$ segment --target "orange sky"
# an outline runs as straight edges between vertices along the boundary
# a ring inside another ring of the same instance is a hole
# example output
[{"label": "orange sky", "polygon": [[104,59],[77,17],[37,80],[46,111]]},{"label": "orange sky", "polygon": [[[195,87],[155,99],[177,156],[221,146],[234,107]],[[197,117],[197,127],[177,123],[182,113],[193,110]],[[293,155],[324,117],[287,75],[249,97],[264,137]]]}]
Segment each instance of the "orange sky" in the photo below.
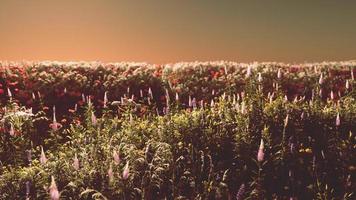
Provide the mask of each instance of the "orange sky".
[{"label": "orange sky", "polygon": [[241,62],[264,61],[302,62],[307,61],[338,60],[345,60],[356,59],[356,1],[327,1],[322,0],[306,1],[268,1],[197,0],[193,1],[187,0],[174,1],[158,0],[65,0],[58,1],[45,0],[0,0],[0,60],[59,60],[63,61],[78,60],[84,60],[88,61],[99,60],[107,62],[112,61],[146,61],[152,63],[162,63],[184,61],[228,60]]}]

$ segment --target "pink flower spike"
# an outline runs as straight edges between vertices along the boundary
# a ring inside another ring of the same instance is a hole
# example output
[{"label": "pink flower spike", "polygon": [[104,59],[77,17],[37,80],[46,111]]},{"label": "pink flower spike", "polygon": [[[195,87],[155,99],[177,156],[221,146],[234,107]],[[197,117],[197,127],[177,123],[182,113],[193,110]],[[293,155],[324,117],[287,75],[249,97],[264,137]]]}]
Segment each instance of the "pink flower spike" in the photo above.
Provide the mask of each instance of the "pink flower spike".
[{"label": "pink flower spike", "polygon": [[128,179],[129,175],[129,161],[128,161],[125,166],[123,172],[122,177],[124,180]]},{"label": "pink flower spike", "polygon": [[319,83],[320,85],[323,84],[324,80],[323,79],[323,74],[322,73],[320,74]]},{"label": "pink flower spike", "polygon": [[106,108],[107,106],[108,100],[107,93],[108,93],[107,90],[104,94],[104,98],[103,103],[104,104],[103,107]]},{"label": "pink flower spike", "polygon": [[113,152],[113,156],[115,164],[118,165],[120,164],[121,160],[119,154],[115,149]]},{"label": "pink flower spike", "polygon": [[43,165],[46,163],[48,159],[46,157],[42,146],[41,145],[41,150],[40,163]]},{"label": "pink flower spike", "polygon": [[54,177],[52,175],[51,178],[51,184],[49,188],[50,192],[49,191],[51,200],[59,200],[60,195],[56,184],[55,181]]},{"label": "pink flower spike", "polygon": [[258,152],[257,157],[258,162],[262,162],[264,159],[264,143],[262,138],[261,141]]},{"label": "pink flower spike", "polygon": [[110,166],[108,170],[109,183],[110,182],[112,181],[114,177],[113,172],[112,166],[110,163]]},{"label": "pink flower spike", "polygon": [[79,170],[80,167],[79,160],[77,157],[77,155],[75,152],[75,157],[73,159],[73,166],[75,170]]},{"label": "pink flower spike", "polygon": [[93,111],[91,114],[91,121],[94,126],[97,124],[97,119]]},{"label": "pink flower spike", "polygon": [[281,79],[282,75],[281,69],[279,67],[277,74],[277,78],[280,79]]},{"label": "pink flower spike", "polygon": [[336,126],[340,126],[341,122],[340,120],[340,116],[338,112],[337,114],[336,121]]},{"label": "pink flower spike", "polygon": [[15,132],[13,124],[11,123],[9,134],[12,136],[16,135],[15,134]]}]

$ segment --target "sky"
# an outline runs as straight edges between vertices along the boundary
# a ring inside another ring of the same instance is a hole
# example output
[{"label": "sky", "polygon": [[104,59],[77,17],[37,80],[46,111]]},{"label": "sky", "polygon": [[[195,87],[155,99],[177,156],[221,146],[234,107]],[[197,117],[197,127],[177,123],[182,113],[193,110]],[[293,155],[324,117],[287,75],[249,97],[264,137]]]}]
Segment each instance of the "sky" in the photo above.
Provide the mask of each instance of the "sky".
[{"label": "sky", "polygon": [[160,64],[182,61],[201,61],[224,60],[241,62],[266,61],[273,61],[294,63],[326,61],[356,60],[356,1],[350,0],[297,0],[272,0],[268,1],[244,0],[59,0],[0,0],[0,60],[19,61],[23,60],[96,61],[110,62],[129,61],[144,62]]}]

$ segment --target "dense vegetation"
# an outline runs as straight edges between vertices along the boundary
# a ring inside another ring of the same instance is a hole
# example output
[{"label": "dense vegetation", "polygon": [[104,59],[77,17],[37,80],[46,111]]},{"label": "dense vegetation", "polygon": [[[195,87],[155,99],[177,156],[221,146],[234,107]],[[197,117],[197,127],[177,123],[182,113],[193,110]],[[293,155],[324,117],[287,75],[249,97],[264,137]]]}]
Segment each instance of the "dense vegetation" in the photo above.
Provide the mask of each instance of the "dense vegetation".
[{"label": "dense vegetation", "polygon": [[97,63],[10,63],[2,62],[0,70],[1,127],[0,134],[0,199],[200,199],[354,199],[356,162],[355,149],[356,111],[354,74],[356,70],[356,62],[320,63],[297,65],[289,65],[277,63],[243,64],[228,62],[187,63],[159,66],[136,63],[105,64]]}]

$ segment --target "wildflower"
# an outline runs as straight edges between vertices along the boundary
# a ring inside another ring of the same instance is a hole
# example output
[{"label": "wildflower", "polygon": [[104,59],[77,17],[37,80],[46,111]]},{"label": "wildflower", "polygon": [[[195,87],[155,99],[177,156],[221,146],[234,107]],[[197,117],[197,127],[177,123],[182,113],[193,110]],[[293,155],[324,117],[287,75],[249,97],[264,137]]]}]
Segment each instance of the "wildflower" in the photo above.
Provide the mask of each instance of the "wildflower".
[{"label": "wildflower", "polygon": [[179,95],[176,91],[175,100],[178,101],[179,101]]},{"label": "wildflower", "polygon": [[336,126],[340,126],[341,122],[340,120],[340,116],[338,112],[337,114],[336,121]]},{"label": "wildflower", "polygon": [[127,94],[130,94],[130,87],[127,87]]},{"label": "wildflower", "polygon": [[345,86],[347,90],[349,90],[350,86],[349,80],[346,80]]},{"label": "wildflower", "polygon": [[279,67],[277,74],[277,78],[280,79],[281,79],[282,75],[281,69]]},{"label": "wildflower", "polygon": [[258,73],[258,82],[262,83],[260,82],[262,82],[262,77],[261,73]]},{"label": "wildflower", "polygon": [[210,105],[212,107],[214,107],[214,100],[212,98]]},{"label": "wildflower", "polygon": [[16,135],[15,134],[15,132],[13,124],[11,122],[10,126],[11,124],[9,134],[12,136]]},{"label": "wildflower", "polygon": [[333,91],[332,92],[331,90],[330,95],[331,100],[334,100],[335,98]]},{"label": "wildflower", "polygon": [[148,91],[148,95],[149,94],[151,99],[153,99],[153,94],[151,88],[152,87],[149,87]]},{"label": "wildflower", "polygon": [[305,116],[304,110],[301,114],[300,118],[303,120]]},{"label": "wildflower", "polygon": [[250,64],[247,69],[246,76],[246,78],[249,78],[250,77],[252,73],[252,68]]},{"label": "wildflower", "polygon": [[67,92],[67,88],[65,86],[64,90],[64,94],[68,93]]},{"label": "wildflower", "polygon": [[51,184],[49,188],[50,192],[49,191],[51,200],[59,200],[60,195],[56,184],[55,181],[54,177],[52,175],[51,178]]},{"label": "wildflower", "polygon": [[107,94],[107,90],[104,94],[104,98],[103,103],[104,104],[103,107],[106,108],[107,106],[108,99]]},{"label": "wildflower", "polygon": [[188,106],[191,107],[192,107],[192,99],[190,95],[189,94]]},{"label": "wildflower", "polygon": [[97,124],[97,119],[93,111],[91,113],[91,121],[94,126]]},{"label": "wildflower", "polygon": [[41,151],[40,162],[43,166],[47,161],[49,159],[47,159],[42,146],[41,145]]},{"label": "wildflower", "polygon": [[257,160],[260,162],[262,162],[264,159],[264,143],[262,138],[261,140],[257,156]]},{"label": "wildflower", "polygon": [[243,200],[243,196],[245,191],[245,184],[242,184],[240,187],[236,196],[236,200]]},{"label": "wildflower", "polygon": [[36,98],[34,93],[32,91],[32,99],[35,100]]},{"label": "wildflower", "polygon": [[73,159],[73,166],[75,170],[79,170],[80,167],[79,160],[77,157],[77,155],[75,152],[75,157]]},{"label": "wildflower", "polygon": [[114,178],[113,173],[112,165],[110,163],[110,166],[108,170],[108,175],[110,183],[113,179]]},{"label": "wildflower", "polygon": [[128,161],[125,166],[123,172],[122,177],[125,181],[129,176],[129,161]]},{"label": "wildflower", "polygon": [[322,85],[324,81],[322,72],[320,75],[319,82],[319,84]]},{"label": "wildflower", "polygon": [[10,89],[8,87],[7,89],[8,95],[10,99],[12,98],[12,94]]},{"label": "wildflower", "polygon": [[289,120],[289,115],[288,113],[284,121],[284,127],[287,127]]},{"label": "wildflower", "polygon": [[85,96],[82,92],[81,97],[82,95],[82,102],[85,102]]},{"label": "wildflower", "polygon": [[62,126],[61,124],[57,122],[56,117],[55,105],[54,107],[53,105],[53,121],[50,125],[50,126],[54,132],[55,131],[57,130]]},{"label": "wildflower", "polygon": [[113,156],[115,164],[118,165],[120,164],[121,160],[119,154],[115,149],[113,152]]}]

